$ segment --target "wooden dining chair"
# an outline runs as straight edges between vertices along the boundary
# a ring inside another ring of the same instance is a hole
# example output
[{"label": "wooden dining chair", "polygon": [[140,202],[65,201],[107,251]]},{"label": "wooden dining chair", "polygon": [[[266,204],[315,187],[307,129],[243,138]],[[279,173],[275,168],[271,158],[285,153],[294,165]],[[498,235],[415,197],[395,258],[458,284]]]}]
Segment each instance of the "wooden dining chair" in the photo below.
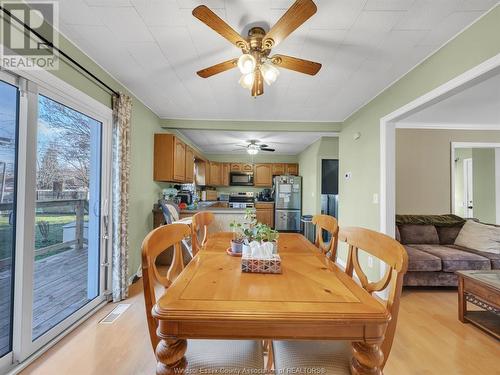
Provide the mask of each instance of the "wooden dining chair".
[{"label": "wooden dining chair", "polygon": [[[342,228],[339,233],[339,238],[349,246],[348,257],[346,271],[352,278],[354,273],[358,281],[365,290],[372,295],[376,292],[380,292],[387,289],[388,297],[386,301],[382,301],[392,317],[386,329],[385,338],[381,346],[384,357],[382,369],[388,359],[395,333],[404,274],[406,273],[408,265],[407,253],[401,244],[388,236],[368,229],[360,228]],[[287,368],[324,368],[328,374],[350,374],[351,348],[350,342],[341,341],[273,341],[273,352],[275,371],[279,373]],[[384,262],[386,266],[385,275],[378,281],[370,283],[360,264],[359,256],[360,249]]]},{"label": "wooden dining chair", "polygon": [[[142,246],[142,264],[144,295],[147,321],[152,348],[154,352],[159,342],[156,332],[158,324],[151,311],[156,303],[155,286],[159,284],[163,287],[162,293],[168,293],[168,288],[175,280],[183,270],[182,252],[180,244],[181,240],[192,234],[189,225],[179,223],[161,226],[149,233],[144,240]],[[188,340],[187,350],[185,354],[189,371],[198,372],[202,370],[211,370],[215,371],[226,370],[258,369],[259,371],[264,368],[263,349],[260,341],[244,340]],[[165,275],[161,273],[156,264],[157,257],[165,251],[174,251],[172,263]]]},{"label": "wooden dining chair", "polygon": [[[313,224],[315,224],[316,230],[315,246],[319,248],[325,256],[329,256],[329,257],[334,263],[336,260],[337,254],[338,238],[339,228],[337,220],[333,217],[328,215],[315,215],[312,219]],[[325,243],[323,239],[323,231],[329,232],[331,239],[329,243]]]},{"label": "wooden dining chair", "polygon": [[204,211],[195,214],[192,218],[191,231],[191,239],[192,253],[194,257],[201,248],[205,245],[208,238],[208,228],[210,224],[214,222],[215,218],[213,213],[208,211]]}]

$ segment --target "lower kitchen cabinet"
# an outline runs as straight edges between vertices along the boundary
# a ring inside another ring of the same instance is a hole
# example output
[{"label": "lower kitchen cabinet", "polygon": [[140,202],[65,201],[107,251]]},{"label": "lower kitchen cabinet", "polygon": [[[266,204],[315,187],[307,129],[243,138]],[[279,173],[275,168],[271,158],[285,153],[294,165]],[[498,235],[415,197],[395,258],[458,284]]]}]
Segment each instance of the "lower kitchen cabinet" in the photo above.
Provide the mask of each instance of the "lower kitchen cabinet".
[{"label": "lower kitchen cabinet", "polygon": [[272,227],[274,227],[274,203],[272,202],[257,202],[255,203],[256,213],[256,220],[261,223],[266,224]]}]

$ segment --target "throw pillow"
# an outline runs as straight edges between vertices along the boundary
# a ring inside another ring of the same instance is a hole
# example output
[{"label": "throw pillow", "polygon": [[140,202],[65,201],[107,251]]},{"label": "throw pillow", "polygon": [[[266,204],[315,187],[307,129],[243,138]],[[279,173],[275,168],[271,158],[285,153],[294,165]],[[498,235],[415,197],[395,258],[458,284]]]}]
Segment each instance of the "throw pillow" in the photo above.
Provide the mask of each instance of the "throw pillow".
[{"label": "throw pillow", "polygon": [[455,245],[479,251],[500,254],[500,228],[495,226],[487,225],[469,220],[468,220],[462,228],[455,241]]},{"label": "throw pillow", "polygon": [[439,244],[439,239],[437,231],[434,225],[405,224],[399,226],[399,230],[402,244]]}]

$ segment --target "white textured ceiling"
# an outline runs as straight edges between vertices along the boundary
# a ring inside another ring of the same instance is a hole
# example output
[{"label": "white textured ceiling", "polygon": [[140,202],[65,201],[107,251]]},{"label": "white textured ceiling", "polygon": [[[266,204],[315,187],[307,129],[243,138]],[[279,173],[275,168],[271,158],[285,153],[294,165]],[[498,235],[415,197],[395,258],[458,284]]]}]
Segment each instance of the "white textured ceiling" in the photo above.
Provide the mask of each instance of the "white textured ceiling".
[{"label": "white textured ceiling", "polygon": [[180,132],[189,139],[203,152],[207,154],[246,154],[246,149],[236,145],[246,145],[248,140],[257,140],[261,143],[265,143],[271,148],[276,149],[273,154],[294,155],[298,154],[321,137],[330,137],[339,135],[333,132],[268,132],[236,131],[191,130],[181,130]]},{"label": "white textured ceiling", "polygon": [[405,118],[399,122],[403,124],[407,123],[432,124],[444,124],[487,125],[500,125],[500,71],[494,75],[483,78],[474,84],[446,98],[441,101]]},{"label": "white textured ceiling", "polygon": [[204,3],[242,34],[251,23],[274,24],[294,1],[290,0],[90,0],[60,0],[60,28],[65,35],[132,91],[162,118],[312,121],[341,121],[473,21],[494,5],[497,0],[315,0],[319,11],[273,51],[320,62],[324,65],[316,77],[312,77],[282,69],[277,82],[271,87],[266,86],[264,95],[256,99],[238,85],[239,72],[235,69],[207,79],[200,78],[194,73],[201,69],[239,55],[240,51],[191,15],[192,8]]}]

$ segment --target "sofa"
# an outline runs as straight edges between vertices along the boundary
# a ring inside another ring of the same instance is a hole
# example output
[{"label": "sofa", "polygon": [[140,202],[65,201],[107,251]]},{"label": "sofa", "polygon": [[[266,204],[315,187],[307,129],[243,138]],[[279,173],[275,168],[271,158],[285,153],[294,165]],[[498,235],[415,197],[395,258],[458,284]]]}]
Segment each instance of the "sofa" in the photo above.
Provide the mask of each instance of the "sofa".
[{"label": "sofa", "polygon": [[500,269],[500,254],[496,253],[481,251],[475,249],[455,245],[455,241],[466,221],[456,215],[396,215],[396,238],[405,248],[408,254],[409,265],[404,280],[404,286],[457,286],[457,277],[454,271],[463,270],[481,270]]}]

